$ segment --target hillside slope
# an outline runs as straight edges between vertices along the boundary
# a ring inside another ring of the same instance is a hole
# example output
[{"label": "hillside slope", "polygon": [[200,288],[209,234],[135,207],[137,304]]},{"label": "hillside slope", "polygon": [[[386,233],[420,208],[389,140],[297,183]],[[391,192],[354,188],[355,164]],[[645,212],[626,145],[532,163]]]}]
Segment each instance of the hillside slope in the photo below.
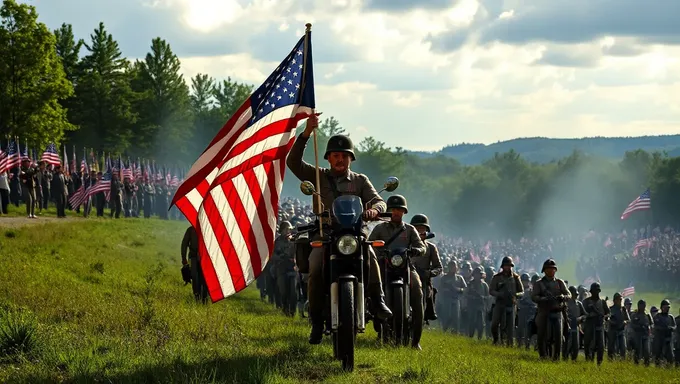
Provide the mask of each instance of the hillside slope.
[{"label": "hillside slope", "polygon": [[648,151],[666,151],[672,156],[680,156],[680,135],[627,137],[613,138],[597,137],[576,139],[532,138],[520,138],[488,145],[480,144],[461,144],[444,147],[441,151],[430,153],[414,151],[413,153],[423,156],[431,156],[440,153],[457,159],[464,164],[478,164],[490,158],[497,152],[506,152],[512,149],[531,162],[546,163],[568,156],[575,150],[579,150],[594,156],[619,159],[628,151],[640,149]]},{"label": "hillside slope", "polygon": [[[556,372],[554,363],[539,362],[535,353],[491,346],[487,343],[443,334],[434,330],[425,332],[422,352],[376,346],[372,327],[358,338],[357,370],[351,374],[341,372],[339,364],[331,358],[330,342],[314,348],[307,344],[308,326],[303,320],[285,318],[268,305],[261,302],[254,287],[213,305],[202,306],[193,303],[190,287],[183,284],[180,276],[179,245],[185,224],[152,220],[87,219],[17,228],[0,228],[0,259],[6,267],[0,270],[0,325],[18,340],[22,330],[34,332],[22,353],[8,353],[8,339],[0,338],[0,383],[68,382],[165,383],[181,382],[258,383],[393,383],[402,382],[435,383],[487,383],[548,382],[547,372]],[[677,378],[676,370],[636,367],[629,363],[605,363],[601,368],[581,361],[577,364],[559,363],[560,377],[550,373],[550,383],[610,383],[612,376],[625,383],[671,382]]]}]

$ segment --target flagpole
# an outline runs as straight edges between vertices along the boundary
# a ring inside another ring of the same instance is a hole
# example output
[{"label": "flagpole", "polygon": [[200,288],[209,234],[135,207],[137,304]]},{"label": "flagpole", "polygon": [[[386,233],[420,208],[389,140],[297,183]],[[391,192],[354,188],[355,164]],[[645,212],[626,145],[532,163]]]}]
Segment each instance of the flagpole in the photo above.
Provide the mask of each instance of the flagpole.
[{"label": "flagpole", "polygon": [[[315,168],[316,188],[317,194],[313,196],[317,203],[317,212],[322,214],[322,203],[320,194],[320,171],[318,157],[318,142],[317,133],[318,127],[312,131],[313,139],[313,143],[315,158]],[[306,23],[305,37],[303,49],[303,57],[302,86],[301,84],[300,94],[303,94],[306,76],[307,62],[308,44],[310,36],[312,23]],[[319,228],[320,236],[323,237],[323,225],[322,220],[319,220]],[[312,114],[314,114],[316,110],[312,109]]]}]

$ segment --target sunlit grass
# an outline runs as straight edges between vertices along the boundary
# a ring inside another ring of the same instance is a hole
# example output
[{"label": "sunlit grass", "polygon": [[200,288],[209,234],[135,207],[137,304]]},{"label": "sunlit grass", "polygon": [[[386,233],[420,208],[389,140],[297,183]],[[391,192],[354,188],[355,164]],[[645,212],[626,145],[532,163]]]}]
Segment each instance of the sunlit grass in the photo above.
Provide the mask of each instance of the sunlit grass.
[{"label": "sunlit grass", "polygon": [[290,383],[326,382],[341,383],[393,383],[397,382],[438,383],[611,383],[614,377],[617,382],[677,382],[678,370],[637,367],[628,362],[606,363],[600,367],[580,361],[576,364],[540,362],[534,352],[491,346],[488,342],[447,335],[435,330],[425,331],[422,351],[378,347],[370,323],[367,333],[359,336],[355,373],[342,373],[339,362],[333,360],[328,338],[320,347],[307,344],[308,328],[306,321],[284,317],[269,305],[261,302],[254,287],[216,304],[203,306],[193,303],[190,286],[185,286],[181,278],[179,245],[186,224],[156,220],[129,220],[89,219],[0,230],[0,304],[1,329],[11,329],[13,345],[26,345],[11,350],[0,343],[0,382],[149,382],[162,383],[183,382]]}]

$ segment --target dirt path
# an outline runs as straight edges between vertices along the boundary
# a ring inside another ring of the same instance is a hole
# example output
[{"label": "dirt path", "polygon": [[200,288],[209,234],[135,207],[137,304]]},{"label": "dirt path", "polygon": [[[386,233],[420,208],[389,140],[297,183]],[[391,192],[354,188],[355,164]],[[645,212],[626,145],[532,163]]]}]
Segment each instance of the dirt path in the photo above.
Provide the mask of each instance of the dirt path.
[{"label": "dirt path", "polygon": [[33,225],[48,224],[60,222],[71,222],[77,220],[82,219],[82,217],[76,217],[68,216],[65,218],[59,218],[52,216],[39,216],[35,219],[30,219],[26,217],[22,216],[13,217],[11,216],[0,216],[0,229],[12,228],[16,228],[24,226]]}]

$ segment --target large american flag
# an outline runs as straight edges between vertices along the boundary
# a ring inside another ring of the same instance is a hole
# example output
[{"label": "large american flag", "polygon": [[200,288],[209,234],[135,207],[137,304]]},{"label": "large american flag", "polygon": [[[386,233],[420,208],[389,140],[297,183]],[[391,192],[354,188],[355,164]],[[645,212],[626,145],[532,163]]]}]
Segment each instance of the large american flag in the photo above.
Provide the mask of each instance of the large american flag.
[{"label": "large american flag", "polygon": [[270,76],[244,103],[228,121],[193,165],[175,194],[172,201],[196,229],[199,242],[199,258],[211,299],[216,302],[242,290],[259,276],[268,261],[273,248],[279,199],[283,183],[286,156],[293,145],[297,123],[311,114],[315,105],[312,63],[311,36],[308,31]]},{"label": "large american flag", "polygon": [[641,210],[646,210],[651,209],[651,199],[650,192],[649,188],[629,204],[622,214],[621,220],[623,220],[630,216],[633,212]]},{"label": "large american flag", "polygon": [[112,174],[112,170],[110,167],[106,170],[108,171],[102,175],[102,179],[97,182],[94,186],[92,186],[86,190],[86,194],[85,199],[86,199],[99,192],[104,192],[106,197],[106,201],[110,201],[110,195]]}]

